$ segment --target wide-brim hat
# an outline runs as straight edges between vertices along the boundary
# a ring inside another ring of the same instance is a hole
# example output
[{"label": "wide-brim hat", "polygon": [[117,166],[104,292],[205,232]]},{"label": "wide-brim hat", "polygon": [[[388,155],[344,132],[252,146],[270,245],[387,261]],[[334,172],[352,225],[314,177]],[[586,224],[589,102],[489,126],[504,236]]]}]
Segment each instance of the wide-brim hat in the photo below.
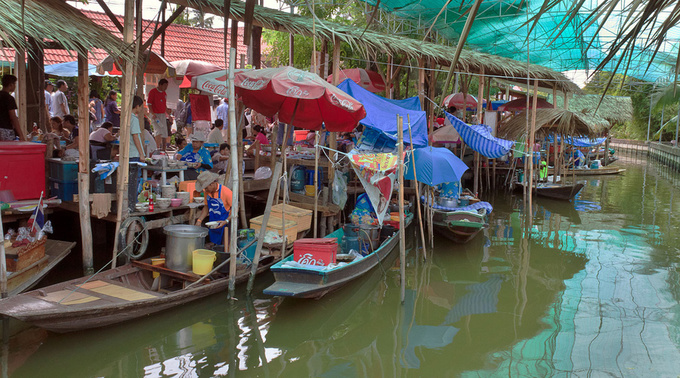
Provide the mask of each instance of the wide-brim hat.
[{"label": "wide-brim hat", "polygon": [[215,182],[219,179],[219,175],[215,173],[209,171],[205,171],[200,173],[196,180],[195,189],[196,191],[200,192],[204,191],[206,187]]},{"label": "wide-brim hat", "polygon": [[191,141],[206,142],[206,138],[207,139],[205,134],[201,132],[196,132],[191,135]]}]

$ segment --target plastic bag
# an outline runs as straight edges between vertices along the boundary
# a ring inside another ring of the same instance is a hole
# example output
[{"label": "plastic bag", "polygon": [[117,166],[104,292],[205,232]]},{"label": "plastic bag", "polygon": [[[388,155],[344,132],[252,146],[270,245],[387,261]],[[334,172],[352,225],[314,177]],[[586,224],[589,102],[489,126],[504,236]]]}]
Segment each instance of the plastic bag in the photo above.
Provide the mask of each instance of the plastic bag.
[{"label": "plastic bag", "polygon": [[345,175],[340,170],[335,170],[335,176],[332,187],[332,199],[333,203],[339,206],[341,210],[344,209],[345,205],[347,201],[347,179]]},{"label": "plastic bag", "polygon": [[271,167],[269,167],[264,166],[257,169],[254,174],[254,179],[257,180],[267,179],[271,177],[272,176],[272,172],[270,168]]}]

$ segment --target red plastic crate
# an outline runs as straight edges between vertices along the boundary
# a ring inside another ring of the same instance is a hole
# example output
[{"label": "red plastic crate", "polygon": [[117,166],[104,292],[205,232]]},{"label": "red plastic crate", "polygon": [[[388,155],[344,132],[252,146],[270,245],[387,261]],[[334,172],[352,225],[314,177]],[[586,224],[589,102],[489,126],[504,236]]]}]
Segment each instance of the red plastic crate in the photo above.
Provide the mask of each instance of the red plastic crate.
[{"label": "red plastic crate", "polygon": [[39,198],[41,193],[45,190],[45,157],[46,145],[41,143],[4,141],[0,143],[0,190],[11,190],[16,200],[35,199]]},{"label": "red plastic crate", "polygon": [[315,239],[302,239],[294,242],[294,261],[302,264],[322,266],[326,266],[332,263],[336,263],[336,258],[338,246],[337,238],[319,238]]}]

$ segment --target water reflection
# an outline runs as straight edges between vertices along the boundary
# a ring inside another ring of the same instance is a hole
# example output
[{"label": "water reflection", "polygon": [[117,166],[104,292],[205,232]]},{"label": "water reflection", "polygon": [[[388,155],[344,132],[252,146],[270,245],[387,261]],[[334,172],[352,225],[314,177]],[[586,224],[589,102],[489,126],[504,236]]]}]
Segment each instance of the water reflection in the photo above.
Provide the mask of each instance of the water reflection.
[{"label": "water reflection", "polygon": [[[532,211],[534,221],[530,230],[522,230],[522,199],[497,193],[489,229],[466,246],[452,245],[438,238],[435,251],[425,263],[413,254],[419,239],[414,227],[408,232],[407,295],[404,305],[400,303],[397,253],[368,275],[336,293],[317,301],[271,298],[257,294],[251,301],[241,292],[236,302],[227,302],[225,293],[149,318],[116,327],[68,335],[58,335],[32,328],[9,332],[7,373],[12,377],[59,376],[139,376],[158,377],[181,376],[332,376],[552,376],[559,375],[669,376],[680,371],[680,277],[677,271],[680,220],[674,211],[675,189],[668,180],[669,172],[653,165],[628,166],[625,175],[591,180],[574,203],[536,199]],[[256,294],[270,283],[259,281]]]}]

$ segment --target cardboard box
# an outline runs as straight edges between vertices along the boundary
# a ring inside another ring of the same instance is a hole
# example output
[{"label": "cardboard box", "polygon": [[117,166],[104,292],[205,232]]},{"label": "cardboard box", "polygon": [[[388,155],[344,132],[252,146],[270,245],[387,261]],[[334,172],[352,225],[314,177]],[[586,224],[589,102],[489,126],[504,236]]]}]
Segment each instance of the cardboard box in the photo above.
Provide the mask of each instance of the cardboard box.
[{"label": "cardboard box", "polygon": [[[313,210],[304,209],[286,204],[285,207],[285,220],[294,220],[297,224],[297,233],[302,232],[310,229],[311,227],[312,218]],[[276,215],[280,218],[283,211],[283,204],[279,204],[272,207],[271,212],[272,215]]]},{"label": "cardboard box", "polygon": [[300,264],[323,266],[328,266],[329,264],[336,263],[336,258],[338,246],[337,238],[321,238],[319,239],[303,239],[299,240],[294,243],[294,261]]},{"label": "cardboard box", "polygon": [[[285,224],[285,230],[282,223],[283,219],[275,214],[271,213],[269,218],[267,226],[267,231],[275,231],[281,236],[283,236],[285,232],[287,243],[294,242],[297,238],[297,224],[294,220],[290,220],[286,217]],[[263,215],[250,219],[250,228],[255,230],[256,234],[260,232],[264,215]]]}]

